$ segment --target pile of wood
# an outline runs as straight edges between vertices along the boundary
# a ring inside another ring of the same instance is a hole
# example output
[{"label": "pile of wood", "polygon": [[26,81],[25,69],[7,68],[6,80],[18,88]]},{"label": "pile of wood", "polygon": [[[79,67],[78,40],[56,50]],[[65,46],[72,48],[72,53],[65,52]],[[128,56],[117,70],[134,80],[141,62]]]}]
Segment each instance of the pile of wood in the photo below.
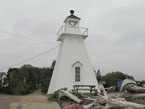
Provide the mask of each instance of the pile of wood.
[{"label": "pile of wood", "polygon": [[[100,83],[99,88],[101,91],[101,93],[98,93],[98,96],[92,97],[83,96],[83,99],[80,99],[75,96],[69,92],[68,91],[60,90],[59,93],[59,99],[61,99],[61,97],[65,97],[64,96],[69,98],[74,101],[74,103],[70,102],[72,103],[65,105],[62,106],[61,104],[61,109],[113,109],[111,108],[116,109],[145,109],[145,105],[143,105],[131,102],[126,101],[124,98],[119,98],[115,96],[110,95],[109,96],[106,92],[102,84],[101,85]],[[86,104],[84,101],[86,100],[90,102],[89,104]]]}]

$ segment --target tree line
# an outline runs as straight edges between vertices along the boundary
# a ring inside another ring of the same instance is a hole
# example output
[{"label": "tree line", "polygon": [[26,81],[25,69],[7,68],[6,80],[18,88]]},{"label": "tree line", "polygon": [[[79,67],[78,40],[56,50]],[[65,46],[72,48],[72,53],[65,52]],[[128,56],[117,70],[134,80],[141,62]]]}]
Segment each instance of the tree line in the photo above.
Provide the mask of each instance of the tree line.
[{"label": "tree line", "polygon": [[24,65],[20,68],[10,68],[7,73],[7,77],[4,82],[3,84],[3,88],[2,85],[0,91],[5,93],[17,95],[24,95],[32,92],[38,88],[41,88],[41,91],[44,93],[46,93],[48,89],[51,78],[55,63],[55,61],[53,61],[51,67],[43,68],[33,67],[35,66],[29,65]]},{"label": "tree line", "polygon": [[[41,90],[43,93],[47,93],[47,92],[51,78],[56,61],[53,61],[51,66],[46,68],[41,68],[35,67],[31,65],[24,65],[20,68],[10,68],[7,73],[7,77],[2,85],[0,80],[0,92],[8,93],[9,94],[20,95],[24,95],[32,92],[38,88],[41,88]],[[123,73],[118,71],[116,72],[107,73],[107,74],[102,76],[100,71],[99,69],[97,73],[95,70],[96,77],[98,81],[98,82],[103,81],[105,81],[104,87],[106,87],[115,86],[118,81],[123,80],[127,78],[130,79],[134,79],[134,77],[129,75],[127,75]]]},{"label": "tree line", "polygon": [[118,81],[123,80],[127,78],[128,79],[134,79],[134,77],[130,75],[125,74],[119,71],[108,73],[103,76],[102,77],[101,73],[99,69],[96,73],[96,77],[98,81],[98,82],[103,81],[105,81],[104,87],[116,86]]}]

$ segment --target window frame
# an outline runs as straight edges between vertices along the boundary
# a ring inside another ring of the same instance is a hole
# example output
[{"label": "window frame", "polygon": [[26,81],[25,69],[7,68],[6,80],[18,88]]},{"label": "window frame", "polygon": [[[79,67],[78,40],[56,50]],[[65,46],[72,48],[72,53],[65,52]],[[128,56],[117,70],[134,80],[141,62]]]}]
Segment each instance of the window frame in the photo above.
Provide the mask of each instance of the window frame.
[{"label": "window frame", "polygon": [[81,80],[81,67],[77,66],[75,68],[75,82],[80,82]]}]

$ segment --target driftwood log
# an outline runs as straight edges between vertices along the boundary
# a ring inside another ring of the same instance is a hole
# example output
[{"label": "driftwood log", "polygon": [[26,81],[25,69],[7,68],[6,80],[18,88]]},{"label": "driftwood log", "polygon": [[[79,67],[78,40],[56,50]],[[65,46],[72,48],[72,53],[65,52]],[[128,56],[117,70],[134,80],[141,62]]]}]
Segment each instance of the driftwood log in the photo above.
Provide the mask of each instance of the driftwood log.
[{"label": "driftwood log", "polygon": [[[83,96],[86,98],[83,98],[91,101],[93,101],[90,104],[86,105],[80,105],[81,102],[82,104],[82,100],[81,100],[72,94],[67,91],[61,90],[59,92],[59,99],[64,96],[66,96],[78,103],[78,104],[67,105],[62,108],[65,109],[109,109],[114,108],[119,109],[123,108],[121,109],[145,109],[145,105],[143,105],[131,102],[126,101],[124,98],[119,98],[116,96],[108,95],[105,90],[102,84],[99,84],[99,88],[101,91],[102,92],[97,94],[99,95],[95,98],[90,98],[92,97]],[[104,105],[101,105],[101,101],[102,102],[106,103],[105,107]]]},{"label": "driftwood log", "polygon": [[59,101],[61,97],[65,96],[73,100],[78,103],[79,103],[83,100],[81,100],[72,94],[67,91],[61,90],[59,92]]},{"label": "driftwood log", "polygon": [[145,93],[145,88],[141,87],[131,84],[127,85],[125,88],[128,92],[133,93]]},{"label": "driftwood log", "polygon": [[103,91],[105,90],[103,86],[104,85],[100,85],[99,89],[100,88],[101,91],[102,89],[104,96],[100,94],[98,94],[107,104],[106,103],[105,109],[114,108],[114,107],[119,108],[126,108],[141,109],[145,109],[145,105],[143,105],[131,102],[125,101],[125,99],[114,97],[116,96],[107,95],[106,92]]}]

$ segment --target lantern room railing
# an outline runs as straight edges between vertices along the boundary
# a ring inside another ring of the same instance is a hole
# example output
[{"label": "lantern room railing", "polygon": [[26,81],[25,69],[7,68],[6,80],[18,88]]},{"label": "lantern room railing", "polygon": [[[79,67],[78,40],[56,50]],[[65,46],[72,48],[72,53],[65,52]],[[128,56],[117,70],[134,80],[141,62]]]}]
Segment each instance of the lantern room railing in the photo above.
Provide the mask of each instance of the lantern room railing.
[{"label": "lantern room railing", "polygon": [[58,38],[62,33],[70,34],[83,35],[88,35],[88,28],[78,27],[66,26],[62,26],[58,32],[57,35]]}]

